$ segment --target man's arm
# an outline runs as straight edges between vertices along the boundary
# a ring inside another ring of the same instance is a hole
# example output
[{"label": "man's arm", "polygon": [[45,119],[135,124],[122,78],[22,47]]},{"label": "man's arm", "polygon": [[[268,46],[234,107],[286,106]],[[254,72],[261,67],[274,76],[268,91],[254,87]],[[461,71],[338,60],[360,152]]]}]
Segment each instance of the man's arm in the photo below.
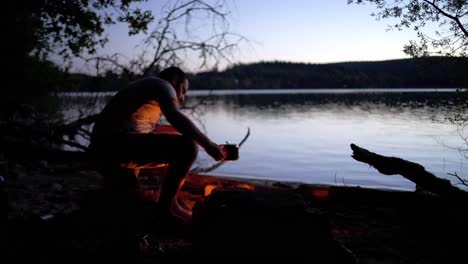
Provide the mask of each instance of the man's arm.
[{"label": "man's arm", "polygon": [[174,100],[162,100],[160,103],[161,109],[168,122],[179,132],[183,135],[190,137],[202,147],[205,149],[208,154],[216,160],[220,160],[223,159],[224,155],[221,149],[217,144],[213,142],[197,128],[193,122],[179,110],[178,104]]}]

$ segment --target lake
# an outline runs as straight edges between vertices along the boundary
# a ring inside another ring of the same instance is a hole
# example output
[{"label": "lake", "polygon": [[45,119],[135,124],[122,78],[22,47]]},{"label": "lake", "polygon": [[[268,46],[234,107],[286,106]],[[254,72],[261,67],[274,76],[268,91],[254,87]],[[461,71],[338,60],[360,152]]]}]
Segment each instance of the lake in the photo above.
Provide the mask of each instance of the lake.
[{"label": "lake", "polygon": [[[250,127],[250,136],[240,149],[240,157],[238,161],[228,162],[209,174],[280,181],[405,190],[414,190],[414,184],[400,176],[385,176],[363,163],[358,162],[351,158],[352,151],[349,146],[352,143],[377,153],[388,156],[395,156],[421,164],[429,171],[440,177],[449,179],[454,183],[458,183],[456,179],[447,173],[455,173],[466,177],[468,170],[467,160],[457,149],[464,146],[457,127],[444,120],[445,105],[452,103],[455,89],[308,89],[304,90],[280,90],[190,91],[187,97],[187,107],[197,105],[196,110],[188,109],[184,110],[200,128],[206,132],[216,143],[239,143],[244,137]],[[65,96],[67,100],[63,107],[64,114],[70,118],[98,111],[110,97],[111,93],[97,95],[89,93],[70,93]],[[207,167],[215,163],[201,150],[195,166]]]}]

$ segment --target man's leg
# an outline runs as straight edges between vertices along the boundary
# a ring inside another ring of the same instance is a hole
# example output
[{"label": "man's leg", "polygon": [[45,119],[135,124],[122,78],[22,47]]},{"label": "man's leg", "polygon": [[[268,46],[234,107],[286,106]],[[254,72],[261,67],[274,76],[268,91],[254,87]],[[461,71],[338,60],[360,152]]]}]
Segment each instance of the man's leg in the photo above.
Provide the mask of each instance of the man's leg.
[{"label": "man's leg", "polygon": [[176,195],[182,186],[186,176],[197,156],[198,150],[197,145],[191,140],[185,137],[180,136],[176,136],[178,140],[175,144],[176,149],[179,154],[176,160],[170,160],[169,165],[168,174],[163,179],[160,190],[159,204],[163,210],[166,210],[176,217],[180,218],[183,222],[189,222],[191,219],[191,212],[180,205],[177,200]]},{"label": "man's leg", "polygon": [[162,180],[160,191],[159,205],[163,212],[171,213],[182,220],[187,222],[191,220],[191,212],[185,209],[177,203],[176,195],[183,183],[185,178],[197,156],[198,148],[195,142],[189,138],[181,135],[169,134],[141,134],[127,135],[116,141],[116,144],[110,146],[109,152],[118,160],[122,161],[123,163],[128,162],[144,165],[157,162],[169,164],[168,173]]},{"label": "man's leg", "polygon": [[[185,178],[197,156],[198,148],[194,141],[182,135],[168,134],[140,134],[122,135],[111,139],[105,146],[105,154],[100,157],[115,164],[134,163],[143,166],[148,164],[161,163],[169,163],[168,174],[163,178],[160,190],[160,196],[159,203],[162,210],[175,216],[185,221],[191,221],[191,212],[180,206],[176,199],[176,195],[183,183]],[[121,175],[110,175],[118,178],[117,181],[122,181]],[[124,181],[128,183],[130,188],[135,188],[132,182]]]}]

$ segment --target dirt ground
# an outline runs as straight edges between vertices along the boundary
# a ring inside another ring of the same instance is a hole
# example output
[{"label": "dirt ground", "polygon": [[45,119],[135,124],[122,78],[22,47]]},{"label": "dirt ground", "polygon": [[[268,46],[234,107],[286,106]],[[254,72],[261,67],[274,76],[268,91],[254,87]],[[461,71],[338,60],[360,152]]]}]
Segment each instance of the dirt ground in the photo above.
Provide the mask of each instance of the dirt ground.
[{"label": "dirt ground", "polygon": [[[132,248],[130,256],[136,252],[138,263],[159,263],[173,260],[177,256],[193,256],[192,227],[165,222],[152,213],[153,207],[151,200],[157,200],[158,177],[141,176],[141,181],[147,202],[133,219],[140,228],[136,229],[108,220],[126,218],[104,208],[119,207],[119,202],[101,194],[101,175],[93,169],[85,168],[80,164],[51,164],[43,161],[25,165],[5,163],[2,168],[4,181],[3,186],[7,196],[8,228],[8,246],[11,257],[21,258],[26,255],[49,256],[44,252],[56,252],[69,257],[97,254],[106,251],[117,252]],[[325,217],[330,224],[330,231],[334,239],[353,252],[359,263],[462,263],[467,251],[465,240],[467,236],[467,203],[445,200],[433,195],[408,192],[399,192],[343,187],[317,186],[255,181],[238,181],[230,179],[195,175],[188,178],[180,196],[190,208],[207,198],[213,191],[234,188],[254,191],[286,191],[300,195],[310,210]],[[98,218],[103,215],[106,220],[101,222]]]}]

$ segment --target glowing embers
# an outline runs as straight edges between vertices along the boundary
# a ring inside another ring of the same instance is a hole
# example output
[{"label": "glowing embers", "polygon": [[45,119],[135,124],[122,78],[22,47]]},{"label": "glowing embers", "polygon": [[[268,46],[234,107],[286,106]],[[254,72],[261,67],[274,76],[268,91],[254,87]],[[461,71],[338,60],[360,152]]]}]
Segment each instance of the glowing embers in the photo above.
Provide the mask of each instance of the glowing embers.
[{"label": "glowing embers", "polygon": [[329,199],[330,195],[330,188],[326,187],[317,187],[315,188],[311,188],[310,190],[310,194],[314,197],[320,200],[325,200]]}]

